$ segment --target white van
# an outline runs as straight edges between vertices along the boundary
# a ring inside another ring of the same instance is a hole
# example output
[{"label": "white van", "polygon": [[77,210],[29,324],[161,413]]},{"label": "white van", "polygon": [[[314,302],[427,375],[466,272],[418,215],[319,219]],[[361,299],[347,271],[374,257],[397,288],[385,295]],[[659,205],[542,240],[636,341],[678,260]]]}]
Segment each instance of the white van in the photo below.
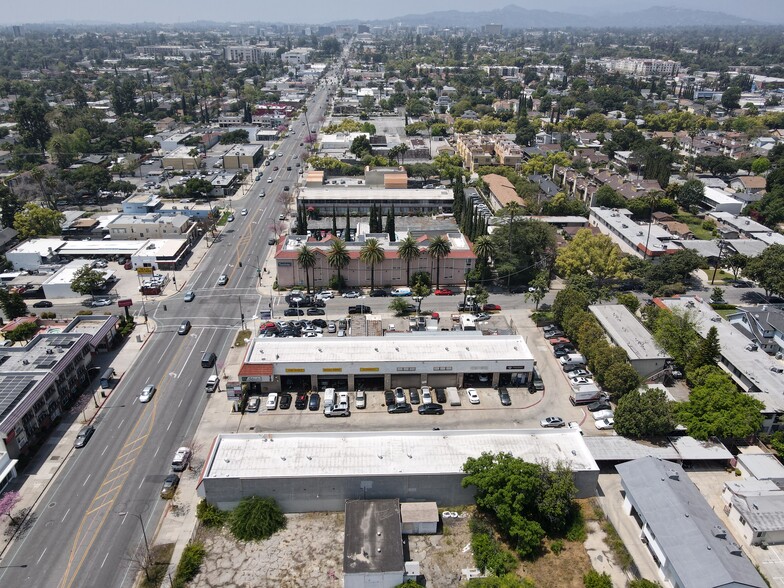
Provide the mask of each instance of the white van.
[{"label": "white van", "polygon": [[573,368],[578,366],[582,366],[586,364],[586,358],[581,354],[569,354],[559,358],[560,363],[562,368]]},{"label": "white van", "polygon": [[412,293],[411,288],[407,287],[399,287],[391,290],[390,295],[399,297],[406,296],[410,296]]},{"label": "white van", "polygon": [[325,411],[330,410],[335,405],[336,399],[336,394],[334,388],[326,388],[324,394],[324,407]]}]

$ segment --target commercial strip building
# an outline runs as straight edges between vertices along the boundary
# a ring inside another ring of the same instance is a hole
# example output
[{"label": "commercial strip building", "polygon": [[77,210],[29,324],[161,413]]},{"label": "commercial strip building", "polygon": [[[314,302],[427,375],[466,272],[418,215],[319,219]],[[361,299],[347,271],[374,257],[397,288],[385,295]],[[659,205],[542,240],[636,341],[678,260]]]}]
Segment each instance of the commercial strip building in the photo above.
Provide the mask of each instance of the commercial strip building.
[{"label": "commercial strip building", "polygon": [[368,215],[373,205],[386,214],[394,208],[395,214],[434,214],[451,212],[454,198],[451,190],[441,188],[427,189],[411,189],[395,186],[386,187],[350,186],[339,185],[335,186],[312,186],[310,176],[307,186],[301,189],[298,195],[298,204],[306,210],[312,209],[318,215],[331,215],[334,210],[338,216],[345,217],[347,211],[354,215]]},{"label": "commercial strip building", "polygon": [[284,512],[343,511],[348,500],[369,500],[395,498],[408,502],[436,501],[443,506],[473,504],[475,488],[462,488],[463,465],[469,457],[477,458],[484,452],[507,452],[530,463],[562,463],[572,471],[579,497],[594,496],[599,470],[578,430],[532,430],[514,430],[408,431],[235,434],[223,434],[216,437],[205,463],[197,490],[199,496],[222,509],[232,508],[245,496],[273,497]]},{"label": "commercial strip building", "polygon": [[699,297],[683,296],[684,297],[654,299],[654,303],[659,307],[686,313],[693,319],[697,333],[704,339],[711,327],[715,327],[718,333],[721,350],[718,365],[731,376],[734,382],[743,390],[764,403],[763,413],[765,418],[762,427],[764,431],[771,432],[781,428],[780,418],[784,411],[784,370],[781,363],[757,347],[754,342],[724,319]]},{"label": "commercial strip building", "polygon": [[652,457],[645,457],[616,466],[624,493],[624,510],[640,525],[642,542],[647,546],[658,567],[661,579],[678,588],[697,588],[726,586],[763,588],[767,585],[731,534],[727,530],[680,465]]},{"label": "commercial strip building", "polygon": [[[399,241],[391,242],[387,233],[374,234],[368,233],[359,235],[345,245],[350,257],[349,265],[341,270],[341,275],[348,287],[367,286],[371,284],[370,265],[360,261],[360,251],[370,237],[377,239],[384,250],[384,260],[374,265],[376,287],[405,285],[407,280],[407,264],[398,254]],[[310,270],[311,284],[316,287],[328,287],[331,278],[336,275],[336,270],[329,266],[327,255],[334,237],[330,235],[320,241],[296,235],[288,235],[278,245],[275,255],[278,285],[286,288],[306,284],[305,271],[298,263],[297,258],[301,247],[305,245],[314,250],[317,264]],[[438,260],[431,258],[425,251],[436,234],[414,235],[422,254],[410,262],[411,275],[421,270],[430,273],[434,283],[438,271],[436,264],[440,266],[440,285],[456,285],[465,283],[465,275],[475,267],[476,259],[470,242],[459,232],[442,233],[449,240],[451,248],[449,255]],[[405,233],[399,232],[395,235],[400,239],[405,237]]]},{"label": "commercial strip building", "polygon": [[619,304],[606,304],[604,305],[590,305],[589,309],[597,319],[611,341],[627,353],[630,363],[642,378],[648,378],[663,371],[672,360],[670,356],[658,345],[649,331],[645,328],[628,308]]},{"label": "commercial strip building", "polygon": [[651,223],[640,224],[631,219],[632,213],[626,209],[613,209],[602,207],[590,207],[589,224],[596,227],[604,234],[610,236],[623,252],[645,259],[654,260],[663,255],[675,253],[679,249],[673,242],[677,237],[673,235],[662,226]]},{"label": "commercial strip building", "polygon": [[89,380],[87,369],[91,362],[93,354],[99,349],[105,349],[113,341],[118,320],[116,316],[94,316],[79,316],[60,332],[50,332],[37,335],[25,346],[0,348],[0,437],[10,458],[15,459],[29,451],[28,447],[35,447],[64,411],[71,406]]},{"label": "commercial strip building", "polygon": [[259,165],[263,159],[264,147],[258,144],[237,144],[230,147],[222,157],[224,170],[243,170],[247,171],[251,170]]},{"label": "commercial strip building", "polygon": [[483,336],[479,331],[467,332],[450,331],[431,333],[387,333],[384,337],[308,338],[256,338],[250,341],[239,374],[240,382],[250,384],[251,393],[267,393],[290,389],[309,389],[318,390],[331,387],[341,390],[387,390],[397,386],[416,387],[427,385],[433,387],[462,386],[465,375],[486,376],[493,386],[510,382],[521,385],[528,383],[535,364],[532,354],[522,337],[517,335]]},{"label": "commercial strip building", "polygon": [[176,239],[186,239],[192,242],[196,239],[196,227],[191,218],[183,214],[168,215],[157,212],[138,215],[132,214],[124,214],[118,215],[107,226],[109,236],[114,240]]},{"label": "commercial strip building", "polygon": [[167,200],[162,199],[156,194],[149,192],[144,192],[131,195],[122,202],[122,214],[138,215],[142,214],[157,213],[168,216],[183,215],[193,219],[205,219],[212,213],[216,213],[216,206],[209,202],[200,202],[187,199]]}]

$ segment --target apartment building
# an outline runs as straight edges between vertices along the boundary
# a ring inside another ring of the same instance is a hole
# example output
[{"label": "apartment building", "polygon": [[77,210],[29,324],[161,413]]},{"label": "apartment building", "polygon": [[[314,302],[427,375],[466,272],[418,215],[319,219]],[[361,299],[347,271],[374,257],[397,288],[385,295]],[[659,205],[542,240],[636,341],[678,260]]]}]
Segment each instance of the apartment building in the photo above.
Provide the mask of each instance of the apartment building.
[{"label": "apartment building", "polygon": [[488,199],[493,211],[497,211],[512,203],[516,203],[522,206],[526,203],[517,193],[514,187],[506,177],[496,174],[487,174],[482,178],[488,189]]},{"label": "apartment building", "polygon": [[590,207],[589,224],[597,228],[604,234],[608,235],[620,248],[624,252],[641,258],[655,260],[659,256],[675,253],[679,248],[672,242],[678,238],[661,226],[651,223],[642,224],[632,220],[632,213],[626,209],[611,209],[603,207]]}]

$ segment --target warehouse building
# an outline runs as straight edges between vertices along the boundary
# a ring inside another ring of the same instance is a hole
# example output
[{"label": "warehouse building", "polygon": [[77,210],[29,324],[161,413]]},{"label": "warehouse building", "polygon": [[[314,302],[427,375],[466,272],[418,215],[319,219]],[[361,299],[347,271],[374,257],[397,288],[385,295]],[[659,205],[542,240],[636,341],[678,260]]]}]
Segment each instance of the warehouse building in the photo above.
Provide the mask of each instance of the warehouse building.
[{"label": "warehouse building", "polygon": [[251,394],[278,392],[285,390],[335,388],[339,390],[382,390],[397,387],[419,387],[426,384],[432,387],[462,386],[465,375],[471,374],[495,386],[511,383],[522,385],[527,384],[535,363],[532,355],[523,338],[517,335],[484,336],[479,332],[451,332],[388,334],[382,337],[312,338],[256,338],[250,342],[239,374],[241,383],[249,383]]},{"label": "warehouse building", "polygon": [[628,308],[620,304],[606,304],[604,305],[590,305],[589,309],[597,319],[611,341],[627,353],[630,363],[642,378],[648,378],[663,371],[673,359],[660,347],[651,334],[639,321]]},{"label": "warehouse building", "polygon": [[384,500],[351,500],[346,502],[345,509],[344,556],[343,566],[344,578],[343,588],[363,588],[370,586],[377,588],[394,588],[405,581],[405,565],[402,539],[401,516],[401,506],[396,498]]},{"label": "warehouse building", "polygon": [[575,430],[538,429],[534,430],[502,430],[343,432],[239,434],[223,434],[216,437],[204,467],[197,491],[199,496],[222,509],[234,508],[244,496],[273,497],[286,513],[344,510],[347,500],[368,500],[396,498],[403,502],[437,501],[440,506],[473,504],[475,488],[462,488],[463,465],[469,457],[477,458],[484,452],[507,452],[529,463],[562,463],[572,470],[579,497],[594,496],[599,470],[580,432]]}]

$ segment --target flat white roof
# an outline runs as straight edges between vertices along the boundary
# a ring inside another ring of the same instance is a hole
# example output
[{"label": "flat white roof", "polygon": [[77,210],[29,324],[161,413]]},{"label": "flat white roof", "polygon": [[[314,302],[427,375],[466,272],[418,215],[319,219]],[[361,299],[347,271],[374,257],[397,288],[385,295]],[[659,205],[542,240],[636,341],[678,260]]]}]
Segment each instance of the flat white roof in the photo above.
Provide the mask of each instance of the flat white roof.
[{"label": "flat white roof", "polygon": [[255,155],[259,150],[263,149],[263,145],[253,144],[235,144],[226,151],[223,157],[240,156],[247,156],[251,157]]},{"label": "flat white roof", "polygon": [[631,360],[640,359],[669,359],[669,355],[658,345],[651,334],[624,305],[617,304],[607,304],[603,305],[589,305],[589,310],[594,314],[601,325],[616,345],[625,350]]},{"label": "flat white roof", "polygon": [[131,240],[86,240],[82,241],[67,241],[59,251],[60,254],[67,255],[104,255],[131,254],[137,251],[144,242]]},{"label": "flat white roof", "polygon": [[716,204],[740,204],[740,201],[726,193],[710,186],[705,186],[704,193],[705,198]]},{"label": "flat white roof", "polygon": [[[75,277],[76,272],[80,270],[84,265],[92,266],[93,261],[86,259],[75,259],[50,276],[44,283],[44,285],[61,285],[65,284],[70,285]],[[104,270],[96,270],[103,272],[107,278],[114,273],[112,270],[102,269]]]},{"label": "flat white roof", "polygon": [[149,239],[142,247],[137,247],[133,254],[143,256],[155,255],[157,257],[174,257],[182,250],[186,243],[185,239]]},{"label": "flat white roof", "polygon": [[12,253],[21,253],[25,254],[36,253],[42,256],[49,256],[49,249],[56,252],[64,245],[68,242],[58,239],[30,239],[19,244],[10,251]]},{"label": "flat white roof", "polygon": [[600,207],[590,207],[590,215],[601,221],[614,234],[621,237],[638,252],[643,252],[646,244],[650,252],[659,251],[665,252],[674,248],[669,243],[676,238],[662,226],[655,224],[639,224],[631,219],[632,213],[626,209],[611,209]]},{"label": "flat white roof", "polygon": [[389,334],[383,337],[309,338],[300,339],[284,338],[257,338],[252,341],[246,355],[245,363],[300,364],[390,362],[400,363],[413,362],[440,362],[452,364],[458,362],[506,361],[517,362],[534,359],[522,336],[514,335],[484,336],[475,334],[472,336],[443,334],[439,333],[419,337],[402,334]]},{"label": "flat white roof", "polygon": [[306,187],[300,190],[299,199],[305,201],[333,201],[368,202],[376,200],[409,201],[413,202],[438,200],[451,203],[454,198],[452,191],[443,189],[386,189],[382,187],[372,188],[351,186],[349,189],[343,186],[328,187]]},{"label": "flat white roof", "polygon": [[[711,327],[716,327],[720,339],[722,361],[730,364],[755,386],[756,390],[749,391],[753,396],[763,402],[767,410],[779,412],[784,411],[784,373],[776,373],[771,368],[781,369],[784,365],[763,351],[749,351],[745,347],[753,342],[720,316],[707,304],[697,297],[684,296],[679,298],[663,298],[659,301],[670,309],[681,309],[692,313],[696,321],[695,329],[704,338]],[[748,384],[737,379],[735,380],[745,388]]]},{"label": "flat white roof", "polygon": [[598,471],[598,467],[590,453],[581,434],[575,430],[535,430],[398,431],[370,432],[339,432],[240,434],[225,434],[217,436],[203,478],[262,478],[325,477],[369,475],[460,474],[467,457],[478,457],[484,452],[506,452],[532,463],[561,461],[574,471]]}]

